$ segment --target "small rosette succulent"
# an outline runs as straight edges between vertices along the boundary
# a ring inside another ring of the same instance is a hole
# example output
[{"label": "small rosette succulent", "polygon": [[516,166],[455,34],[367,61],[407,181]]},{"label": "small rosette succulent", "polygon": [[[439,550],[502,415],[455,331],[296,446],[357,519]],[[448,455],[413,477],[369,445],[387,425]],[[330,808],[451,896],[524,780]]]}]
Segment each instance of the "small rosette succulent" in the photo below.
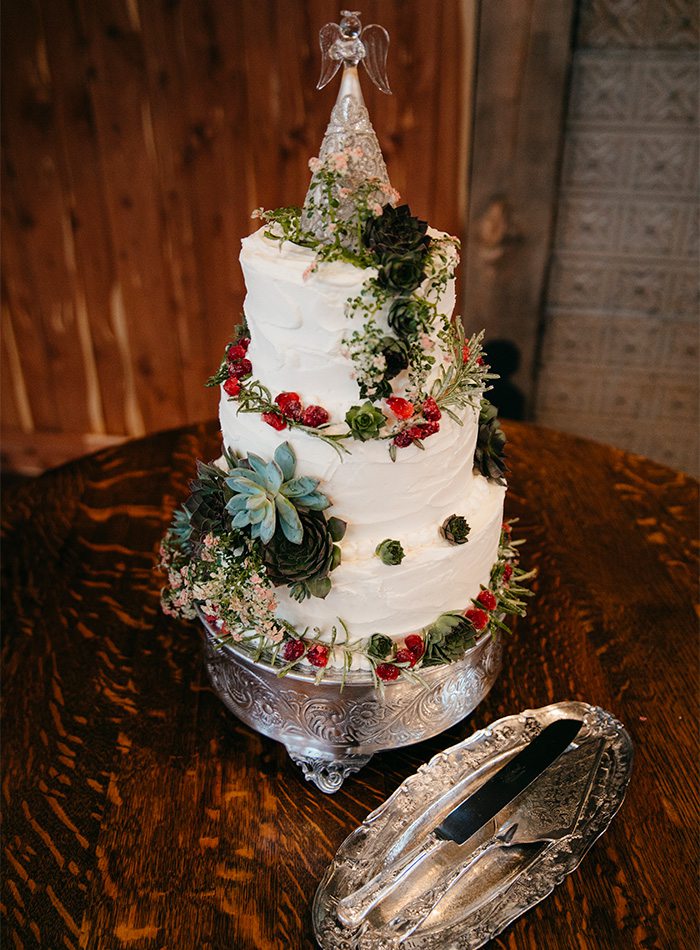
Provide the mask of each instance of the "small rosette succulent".
[{"label": "small rosette succulent", "polygon": [[304,510],[322,511],[331,505],[328,498],[317,489],[318,480],[308,477],[294,477],[295,457],[289,443],[282,443],[275,451],[273,460],[267,463],[252,453],[229,472],[225,480],[226,486],[233,494],[225,507],[232,516],[232,527],[241,529],[250,528],[250,536],[266,545],[270,544],[279,525],[282,535],[291,545],[301,545],[304,533],[300,512]]},{"label": "small rosette succulent", "polygon": [[413,340],[420,331],[422,324],[419,307],[414,299],[410,297],[399,297],[391,305],[388,316],[388,322],[389,326],[399,338]]},{"label": "small rosette succulent", "polygon": [[399,565],[405,557],[405,553],[399,540],[385,539],[375,548],[375,553],[385,565],[392,566]]},{"label": "small rosette succulent", "polygon": [[383,207],[382,215],[371,217],[366,221],[363,232],[363,243],[381,260],[388,255],[394,256],[414,252],[425,253],[430,242],[427,232],[427,222],[412,216],[408,205],[402,205],[395,208],[388,204]]},{"label": "small rosette succulent", "polygon": [[278,533],[264,550],[263,556],[267,575],[274,585],[290,585],[295,598],[301,600],[310,595],[325,597],[332,586],[328,575],[340,562],[340,549],[334,542],[341,540],[345,532],[346,523],[334,517],[327,521],[324,515],[316,509],[298,512],[303,534],[300,542],[293,542],[286,535]]},{"label": "small rosette succulent", "polygon": [[450,543],[456,545],[462,544],[467,542],[470,531],[470,527],[465,518],[460,515],[454,514],[445,519],[440,530],[443,537]]},{"label": "small rosette succulent", "polygon": [[386,364],[384,379],[388,380],[392,379],[409,366],[409,358],[406,345],[402,340],[387,335],[383,337],[381,341],[382,351]]},{"label": "small rosette succulent", "polygon": [[415,254],[388,256],[383,260],[379,270],[377,280],[380,286],[393,293],[406,293],[415,290],[421,283],[424,277],[423,266],[423,257]]},{"label": "small rosette succulent", "polygon": [[345,420],[353,437],[361,441],[365,441],[376,438],[387,421],[387,417],[369,401],[363,404],[351,407],[346,414]]},{"label": "small rosette succulent", "polygon": [[480,410],[478,435],[474,459],[474,468],[487,478],[501,485],[506,485],[505,476],[507,469],[505,458],[505,451],[506,437],[499,425],[497,415],[497,408],[486,400],[482,400]]},{"label": "small rosette succulent", "polygon": [[476,634],[474,626],[464,615],[456,611],[451,611],[443,614],[433,623],[424,629],[425,645],[423,666],[431,666],[453,661],[459,659],[465,652],[476,643]]}]

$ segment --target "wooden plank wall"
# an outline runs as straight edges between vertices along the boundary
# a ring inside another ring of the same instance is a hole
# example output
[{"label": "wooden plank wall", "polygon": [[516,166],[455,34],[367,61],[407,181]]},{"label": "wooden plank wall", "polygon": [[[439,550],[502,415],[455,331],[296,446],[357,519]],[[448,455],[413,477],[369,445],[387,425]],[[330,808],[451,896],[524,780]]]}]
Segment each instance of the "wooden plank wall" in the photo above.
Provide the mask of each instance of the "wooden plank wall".
[{"label": "wooden plank wall", "polygon": [[520,367],[510,380],[522,392],[525,418],[530,417],[543,315],[543,303],[556,211],[558,178],[563,142],[563,123],[572,51],[573,22],[577,7],[576,0],[483,0],[478,9],[478,57],[474,95],[474,123],[470,167],[471,187],[463,271],[467,291],[464,298],[464,318],[468,331],[486,328],[486,351],[489,342],[498,339],[515,344],[520,354]]},{"label": "wooden plank wall", "polygon": [[[203,388],[240,313],[244,289],[237,259],[240,238],[254,229],[249,215],[252,208],[302,202],[308,180],[307,159],[317,151],[336,93],[337,82],[317,93],[319,27],[339,14],[333,0],[7,0],[3,3],[3,223],[2,392],[3,460],[6,468],[36,471],[110,442],[215,415],[216,395]],[[365,0],[364,23],[381,22],[392,34],[389,73],[395,96],[386,98],[365,82],[365,93],[394,183],[417,213],[454,234],[463,231],[465,166],[464,21],[472,0]]]}]

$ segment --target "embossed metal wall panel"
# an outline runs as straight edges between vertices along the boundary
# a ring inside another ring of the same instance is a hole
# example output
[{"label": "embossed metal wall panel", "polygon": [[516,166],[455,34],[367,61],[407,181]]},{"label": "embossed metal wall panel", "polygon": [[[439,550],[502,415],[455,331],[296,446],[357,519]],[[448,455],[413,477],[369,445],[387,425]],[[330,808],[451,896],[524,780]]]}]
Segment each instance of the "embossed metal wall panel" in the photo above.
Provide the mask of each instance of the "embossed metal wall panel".
[{"label": "embossed metal wall panel", "polygon": [[538,422],[619,446],[695,474],[698,469],[698,53],[696,4],[682,0],[664,4],[626,0],[583,0],[574,61],[560,187],[557,227],[548,287],[536,411]]}]

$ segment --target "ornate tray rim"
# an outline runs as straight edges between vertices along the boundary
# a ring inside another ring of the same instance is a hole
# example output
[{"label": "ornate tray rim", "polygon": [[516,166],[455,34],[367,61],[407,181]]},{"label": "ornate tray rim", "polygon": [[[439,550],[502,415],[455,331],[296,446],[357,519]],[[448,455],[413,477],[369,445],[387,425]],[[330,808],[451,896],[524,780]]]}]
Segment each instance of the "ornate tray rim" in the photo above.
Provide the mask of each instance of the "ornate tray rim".
[{"label": "ornate tray rim", "polygon": [[[580,863],[594,842],[602,835],[622,804],[630,778],[633,756],[632,742],[624,726],[609,712],[583,702],[567,701],[501,718],[463,741],[435,755],[408,778],[343,841],[319,885],[311,908],[315,935],[322,950],[389,950],[400,945],[385,933],[361,927],[358,931],[349,931],[338,923],[334,911],[339,896],[344,896],[371,876],[391,847],[382,844],[387,826],[410,829],[449,795],[459,781],[471,772],[481,771],[533,737],[549,723],[565,716],[576,716],[585,722],[580,737],[604,740],[604,750],[609,752],[610,764],[601,785],[602,763],[596,764],[596,796],[592,794],[571,833],[546,850],[541,859],[495,896],[496,914],[479,925],[479,913],[490,906],[488,902],[474,914],[477,919],[468,930],[469,919],[434,933],[416,933],[400,946],[406,950],[476,950],[503,931],[511,923],[549,895]],[[513,890],[516,896],[515,905],[499,913],[498,902]]]}]

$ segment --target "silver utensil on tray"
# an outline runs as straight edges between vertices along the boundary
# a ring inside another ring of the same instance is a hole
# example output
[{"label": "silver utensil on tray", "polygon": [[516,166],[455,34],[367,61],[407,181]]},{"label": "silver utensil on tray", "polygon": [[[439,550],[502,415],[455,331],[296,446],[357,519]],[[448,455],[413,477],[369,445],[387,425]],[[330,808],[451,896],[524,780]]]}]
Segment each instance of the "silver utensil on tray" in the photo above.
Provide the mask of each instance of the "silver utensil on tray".
[{"label": "silver utensil on tray", "polygon": [[[480,788],[454,808],[438,826],[428,835],[420,846],[378,873],[364,885],[337,903],[337,918],[347,927],[358,927],[374,907],[387,898],[428,859],[441,865],[445,860],[453,870],[447,879],[447,885],[439,884],[440,895],[434,898],[433,903],[441,898],[459,876],[454,870],[454,847],[462,848],[469,868],[472,853],[475,858],[488,847],[496,830],[495,822],[502,823],[514,801],[561,756],[575,738],[583,723],[576,719],[560,719],[548,725]],[[518,830],[512,828],[511,840]]]},{"label": "silver utensil on tray", "polygon": [[[541,793],[541,789],[526,791],[508,811],[511,816],[490,841],[483,844],[439,879],[436,884],[422,894],[413,898],[387,924],[400,943],[406,940],[428,920],[443,899],[471,872],[476,876],[480,870],[479,866],[487,856],[502,849],[519,850],[519,855],[512,872],[503,876],[500,891],[505,892],[515,876],[521,874],[553,844],[573,832],[588,800],[603,748],[604,743],[600,740],[583,750],[576,762],[567,761],[566,777],[572,784],[572,795],[568,803],[567,813],[542,814],[529,809],[527,799]],[[548,781],[551,774],[551,784],[555,785],[559,776],[554,765],[537,783]],[[478,895],[470,903],[471,911],[476,910],[482,901]],[[490,890],[489,899],[494,900],[494,891]]]}]

